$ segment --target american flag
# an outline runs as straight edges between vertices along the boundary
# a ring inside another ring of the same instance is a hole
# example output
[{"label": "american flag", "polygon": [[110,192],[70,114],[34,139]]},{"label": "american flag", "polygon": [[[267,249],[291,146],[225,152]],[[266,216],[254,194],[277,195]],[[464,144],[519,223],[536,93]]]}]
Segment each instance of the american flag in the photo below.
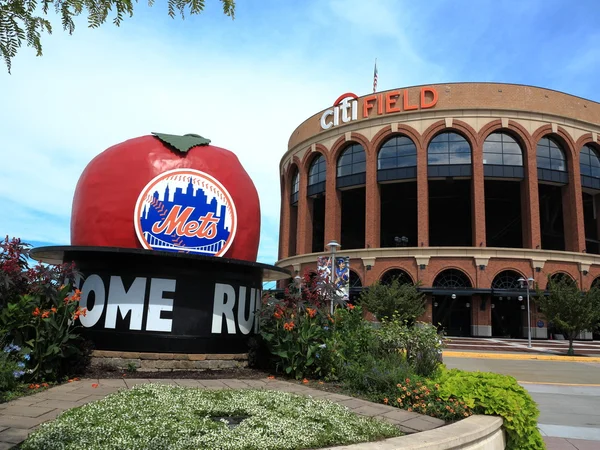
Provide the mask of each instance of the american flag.
[{"label": "american flag", "polygon": [[374,73],[373,86],[373,92],[375,93],[377,89],[378,74],[376,60],[375,61]]}]

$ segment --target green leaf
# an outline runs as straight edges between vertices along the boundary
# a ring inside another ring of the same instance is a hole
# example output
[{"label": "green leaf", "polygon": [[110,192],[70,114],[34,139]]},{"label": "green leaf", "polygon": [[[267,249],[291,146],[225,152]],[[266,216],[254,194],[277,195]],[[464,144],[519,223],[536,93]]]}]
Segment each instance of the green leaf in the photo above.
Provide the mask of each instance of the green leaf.
[{"label": "green leaf", "polygon": [[164,143],[169,145],[173,149],[179,152],[184,153],[188,152],[192,148],[199,146],[203,146],[208,145],[211,141],[199,135],[195,134],[187,134],[183,136],[152,132],[154,136]]}]

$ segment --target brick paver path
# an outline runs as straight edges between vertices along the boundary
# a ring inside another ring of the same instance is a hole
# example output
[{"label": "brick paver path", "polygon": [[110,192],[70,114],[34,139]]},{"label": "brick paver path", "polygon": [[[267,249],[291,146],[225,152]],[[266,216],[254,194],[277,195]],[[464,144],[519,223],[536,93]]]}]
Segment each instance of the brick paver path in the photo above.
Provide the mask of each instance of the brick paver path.
[{"label": "brick paver path", "polygon": [[412,412],[347,396],[315,389],[308,386],[278,380],[260,379],[227,379],[213,380],[175,379],[124,379],[86,379],[62,385],[0,405],[0,450],[9,449],[23,441],[41,423],[54,419],[65,410],[98,400],[121,389],[128,389],[138,384],[154,382],[209,389],[246,389],[251,388],[276,390],[306,395],[330,400],[347,407],[356,413],[366,416],[377,417],[397,425],[403,432],[411,433],[433,429],[444,425],[444,421]]}]

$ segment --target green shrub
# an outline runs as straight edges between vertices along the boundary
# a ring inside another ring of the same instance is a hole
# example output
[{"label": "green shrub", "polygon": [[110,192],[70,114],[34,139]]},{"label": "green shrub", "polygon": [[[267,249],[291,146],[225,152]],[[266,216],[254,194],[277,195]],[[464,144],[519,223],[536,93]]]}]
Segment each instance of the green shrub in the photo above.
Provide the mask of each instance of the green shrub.
[{"label": "green shrub", "polygon": [[395,352],[399,351],[405,353],[408,363],[416,374],[425,377],[430,377],[434,375],[439,365],[442,361],[442,356],[443,338],[438,332],[437,328],[431,324],[418,322],[410,327],[406,322],[402,322],[398,316],[394,314],[391,320],[382,319],[381,327],[375,331],[383,349],[389,352]]},{"label": "green shrub", "polygon": [[545,448],[541,435],[537,427],[537,420],[539,416],[539,411],[536,404],[525,389],[519,385],[513,377],[493,373],[477,372],[468,372],[455,369],[443,371],[436,381],[440,384],[439,397],[443,399],[448,399],[454,397],[462,401],[477,414],[496,415],[503,418],[507,439],[507,449],[520,450],[536,450]]},{"label": "green shrub", "polygon": [[356,394],[375,398],[384,397],[395,390],[398,382],[408,377],[412,376],[412,372],[403,355],[399,353],[391,353],[379,354],[363,353],[353,360],[346,362],[341,369],[340,378],[345,388]]},{"label": "green shrub", "polygon": [[390,284],[382,284],[378,282],[373,284],[367,289],[363,290],[359,298],[359,304],[364,308],[376,316],[380,320],[385,317],[391,317],[395,314],[398,320],[402,323],[406,321],[412,323],[425,312],[425,298],[424,294],[418,291],[415,285],[408,283],[403,283],[395,277]]},{"label": "green shrub", "polygon": [[18,386],[25,375],[25,369],[26,363],[30,356],[22,351],[21,347],[13,344],[3,345],[2,341],[0,341],[0,347],[2,350],[0,353],[0,401],[4,401],[4,395],[13,390]]}]

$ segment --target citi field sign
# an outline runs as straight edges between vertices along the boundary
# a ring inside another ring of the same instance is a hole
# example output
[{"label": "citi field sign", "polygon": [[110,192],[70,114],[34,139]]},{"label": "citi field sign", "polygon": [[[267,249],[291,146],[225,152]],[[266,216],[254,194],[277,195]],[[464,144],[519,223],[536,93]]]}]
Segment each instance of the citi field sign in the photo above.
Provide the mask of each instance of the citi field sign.
[{"label": "citi field sign", "polygon": [[346,93],[341,95],[333,104],[332,108],[324,111],[320,119],[320,123],[321,129],[326,130],[336,126],[358,120],[359,116],[363,119],[375,116],[433,108],[437,104],[438,98],[438,93],[434,88],[424,87],[420,87],[419,103],[411,103],[409,97],[408,89],[389,91],[384,93],[368,95],[363,98],[362,109],[359,111],[359,97],[352,93]]}]

